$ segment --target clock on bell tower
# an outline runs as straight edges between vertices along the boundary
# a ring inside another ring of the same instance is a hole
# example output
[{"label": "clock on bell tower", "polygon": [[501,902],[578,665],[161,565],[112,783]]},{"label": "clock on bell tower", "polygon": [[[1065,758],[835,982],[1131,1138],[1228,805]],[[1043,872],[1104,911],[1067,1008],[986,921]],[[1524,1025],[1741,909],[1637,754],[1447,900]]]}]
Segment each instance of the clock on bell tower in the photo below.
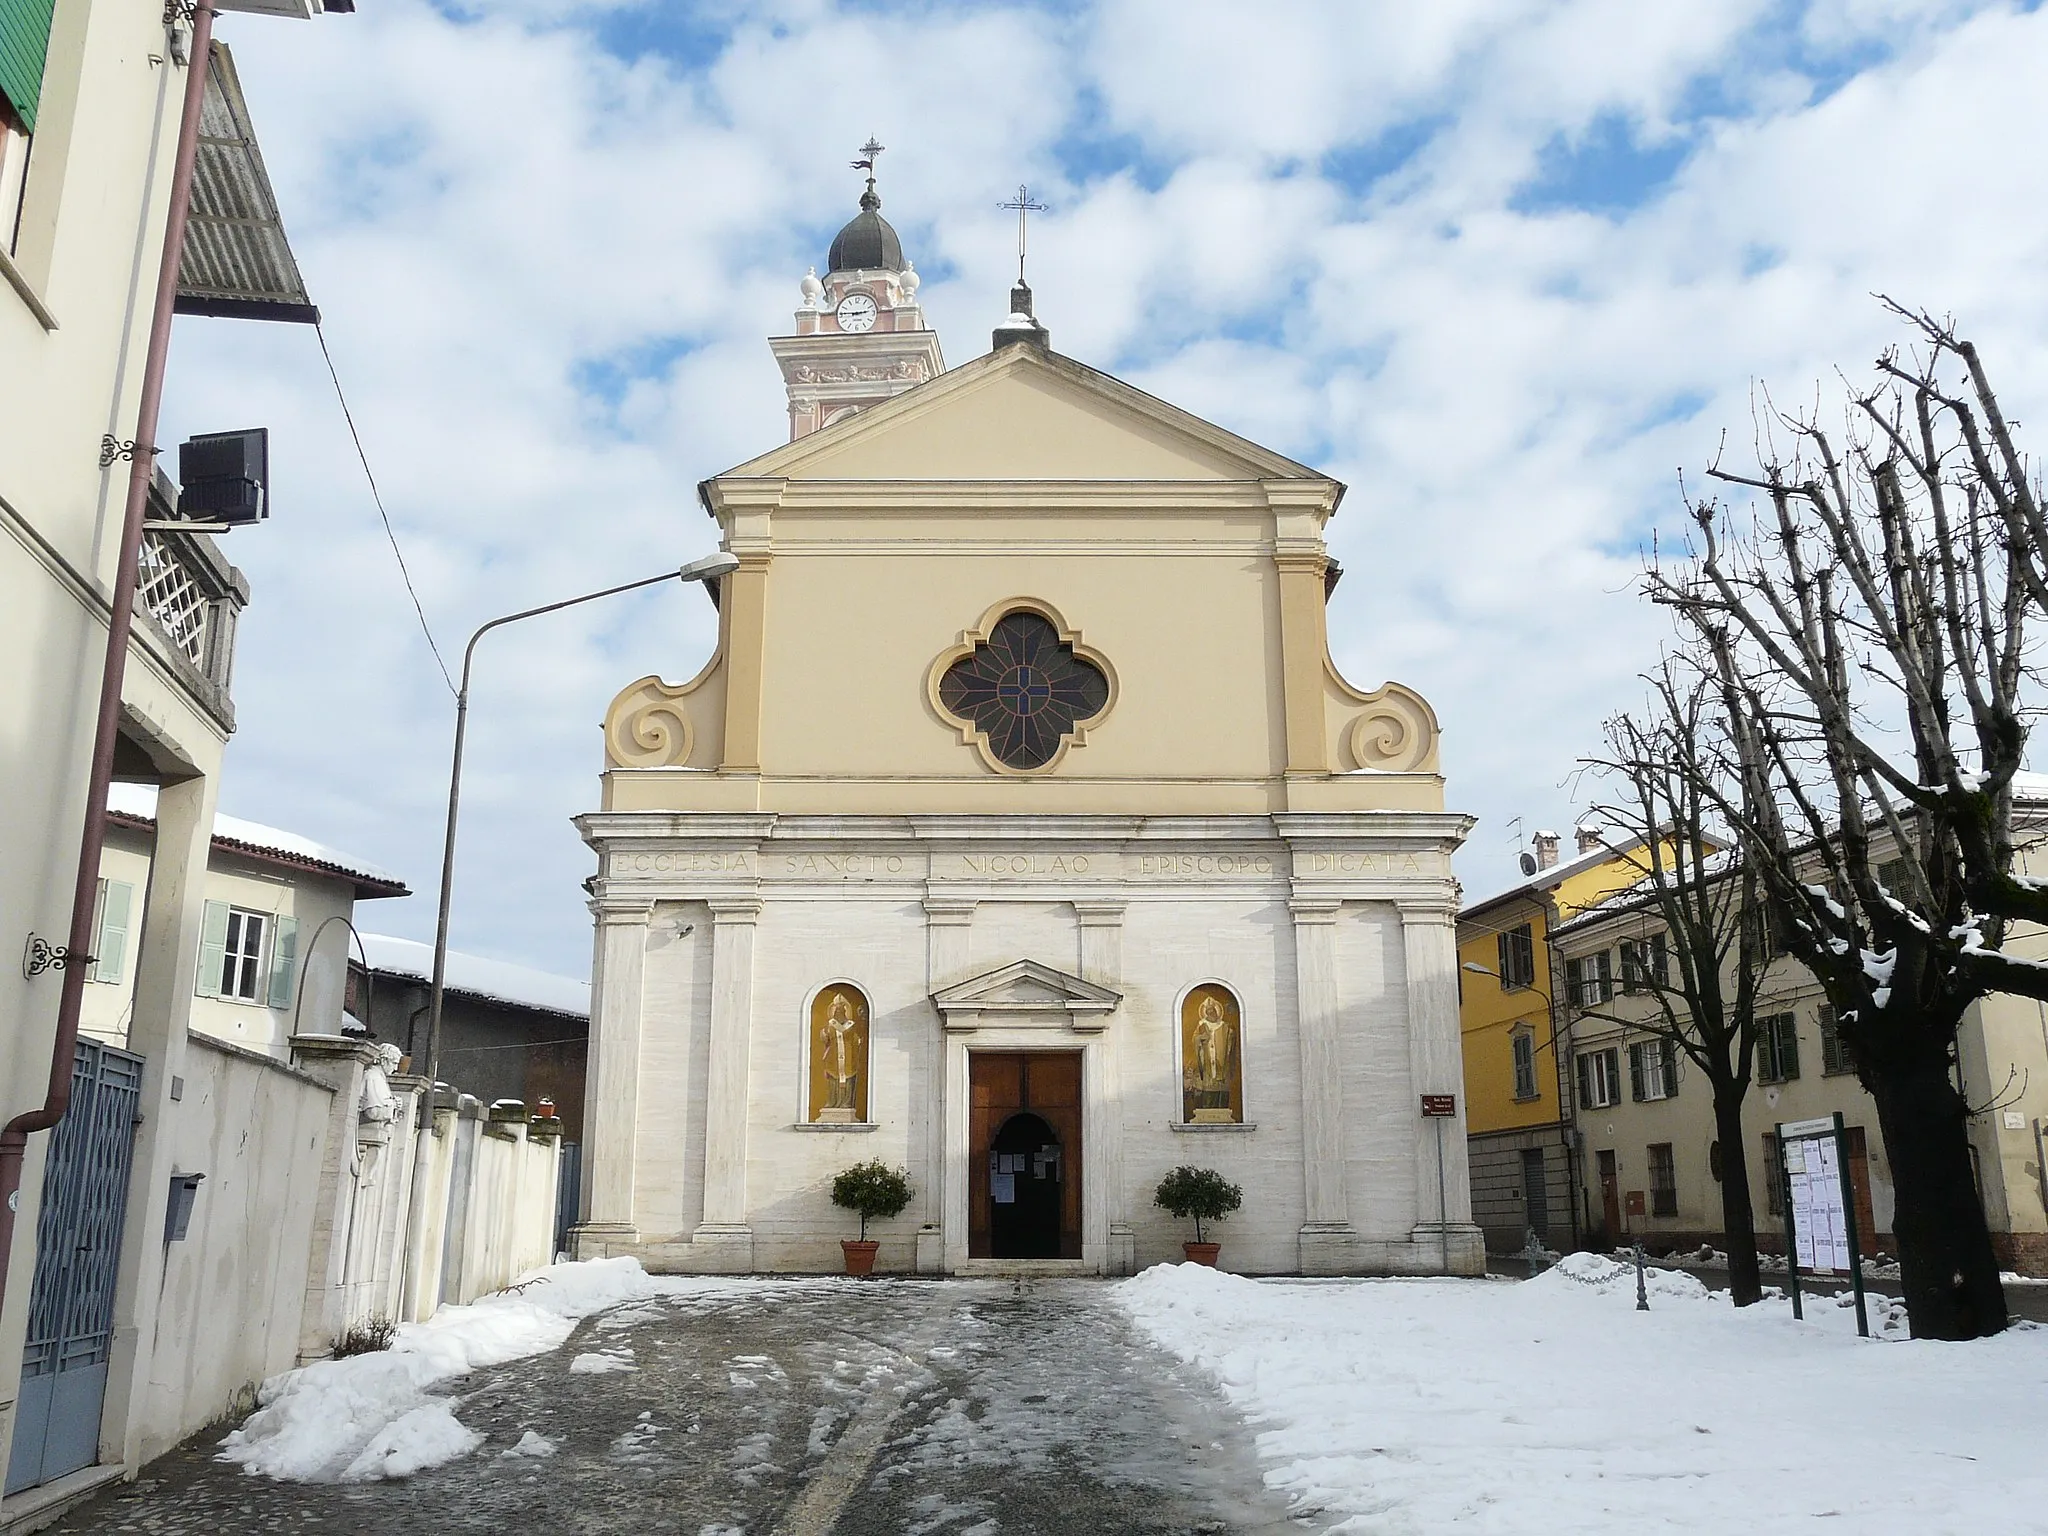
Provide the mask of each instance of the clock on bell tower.
[{"label": "clock on bell tower", "polygon": [[927,327],[917,297],[920,280],[894,229],[881,217],[874,168],[883,147],[871,138],[853,166],[868,173],[858,212],[831,243],[823,280],[812,269],[801,281],[802,306],[795,314],[795,334],[769,338],[788,391],[791,439],[800,438],[938,375],[946,369],[936,332]]}]

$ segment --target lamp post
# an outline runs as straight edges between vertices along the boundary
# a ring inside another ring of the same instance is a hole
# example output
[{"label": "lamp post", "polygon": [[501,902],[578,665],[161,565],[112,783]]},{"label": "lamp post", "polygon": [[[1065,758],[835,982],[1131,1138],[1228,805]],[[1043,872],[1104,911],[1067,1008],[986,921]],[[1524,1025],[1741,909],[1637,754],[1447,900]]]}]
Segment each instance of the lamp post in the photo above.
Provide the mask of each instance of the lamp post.
[{"label": "lamp post", "polygon": [[429,1112],[421,1117],[423,1127],[431,1118],[431,1102],[437,1079],[440,1023],[442,1015],[448,936],[471,668],[477,644],[486,633],[511,623],[668,581],[710,582],[737,570],[741,561],[731,551],[717,551],[670,572],[502,616],[477,627],[466,645],[458,694],[444,844],[424,1055]]},{"label": "lamp post", "polygon": [[[1531,982],[1523,984],[1520,989],[1532,992],[1544,1001],[1551,1027],[1549,1039],[1542,1048],[1553,1048],[1559,1095],[1561,1142],[1566,1155],[1568,1184],[1572,1187],[1569,1201],[1572,1241],[1575,1249],[1580,1239],[1579,1212],[1579,1181],[1571,1126],[1564,1111],[1569,1085],[1565,1071],[1563,1051],[1557,1049],[1559,1038],[1558,1018],[1560,1011],[1552,994]],[[1501,982],[1504,991],[1509,988],[1498,972],[1476,962],[1463,962],[1462,971],[1490,977]]]},{"label": "lamp post", "polygon": [[418,1116],[408,1218],[404,1304],[409,1316],[419,1321],[432,1311],[435,1299],[422,1292],[426,1262],[426,1190],[429,1171],[428,1140],[431,1134],[438,1077],[439,1031],[443,1004],[450,911],[471,668],[477,644],[486,633],[508,624],[668,581],[709,582],[737,570],[741,561],[729,551],[720,551],[691,562],[674,571],[506,615],[486,622],[473,632],[465,649],[457,704],[426,1035],[423,1066],[426,1085]]}]

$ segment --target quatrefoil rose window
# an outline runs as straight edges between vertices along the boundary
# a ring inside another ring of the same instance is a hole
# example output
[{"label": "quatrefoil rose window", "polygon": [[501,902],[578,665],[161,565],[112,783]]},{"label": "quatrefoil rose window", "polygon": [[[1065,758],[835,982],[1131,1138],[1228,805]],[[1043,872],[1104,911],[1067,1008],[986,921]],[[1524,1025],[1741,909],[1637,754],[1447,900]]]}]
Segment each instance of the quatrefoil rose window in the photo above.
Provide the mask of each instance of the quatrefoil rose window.
[{"label": "quatrefoil rose window", "polygon": [[997,767],[1026,773],[1053,765],[1107,711],[1114,689],[1106,666],[1043,612],[1014,607],[982,631],[964,635],[964,648],[942,659],[934,690],[938,704]]}]

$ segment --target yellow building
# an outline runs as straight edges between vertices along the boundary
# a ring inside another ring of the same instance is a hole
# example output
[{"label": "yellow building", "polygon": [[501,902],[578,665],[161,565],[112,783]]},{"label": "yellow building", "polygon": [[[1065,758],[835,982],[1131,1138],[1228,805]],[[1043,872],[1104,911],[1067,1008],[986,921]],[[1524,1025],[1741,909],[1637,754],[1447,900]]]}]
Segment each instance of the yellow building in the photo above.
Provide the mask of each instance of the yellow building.
[{"label": "yellow building", "polygon": [[1539,831],[1522,861],[1526,877],[1512,887],[1462,908],[1458,923],[1461,1027],[1473,1216],[1492,1251],[1521,1250],[1532,1232],[1549,1247],[1568,1246],[1574,1238],[1572,1191],[1576,1185],[1568,1105],[1562,1098],[1555,1035],[1561,985],[1553,973],[1549,933],[1556,926],[1640,879],[1644,868],[1637,854],[1609,847],[1593,828],[1580,827],[1575,858],[1560,863],[1558,834]]}]

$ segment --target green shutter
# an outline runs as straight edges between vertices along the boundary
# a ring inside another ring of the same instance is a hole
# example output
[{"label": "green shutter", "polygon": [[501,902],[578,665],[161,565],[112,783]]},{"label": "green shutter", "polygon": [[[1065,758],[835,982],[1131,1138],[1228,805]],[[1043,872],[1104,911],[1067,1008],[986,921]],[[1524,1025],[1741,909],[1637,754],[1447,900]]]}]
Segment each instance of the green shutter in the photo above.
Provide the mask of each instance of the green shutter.
[{"label": "green shutter", "polygon": [[1658,1041],[1663,1059],[1665,1097],[1676,1097],[1678,1090],[1678,1056],[1675,1044],[1669,1037]]},{"label": "green shutter", "polygon": [[196,994],[205,997],[219,997],[226,950],[226,938],[230,909],[227,903],[207,901],[204,908]]},{"label": "green shutter", "polygon": [[45,66],[55,0],[0,0],[0,91],[28,131],[34,132]]},{"label": "green shutter", "polygon": [[1779,1016],[1779,1060],[1780,1078],[1785,1081],[1796,1080],[1800,1074],[1798,1039],[1795,1014],[1788,1013]]},{"label": "green shutter", "polygon": [[282,916],[275,919],[275,936],[273,940],[268,995],[268,1007],[280,1009],[290,1006],[296,974],[298,922],[294,917]]},{"label": "green shutter", "polygon": [[118,984],[123,980],[133,911],[134,887],[128,883],[103,879],[100,883],[99,917],[92,977],[95,981]]},{"label": "green shutter", "polygon": [[1576,1061],[1576,1073],[1580,1107],[1585,1108],[1593,1107],[1591,1102],[1589,1057],[1581,1054]]},{"label": "green shutter", "polygon": [[1632,1097],[1635,1102],[1643,1102],[1646,1098],[1646,1088],[1642,1044],[1629,1047],[1629,1059]]}]

